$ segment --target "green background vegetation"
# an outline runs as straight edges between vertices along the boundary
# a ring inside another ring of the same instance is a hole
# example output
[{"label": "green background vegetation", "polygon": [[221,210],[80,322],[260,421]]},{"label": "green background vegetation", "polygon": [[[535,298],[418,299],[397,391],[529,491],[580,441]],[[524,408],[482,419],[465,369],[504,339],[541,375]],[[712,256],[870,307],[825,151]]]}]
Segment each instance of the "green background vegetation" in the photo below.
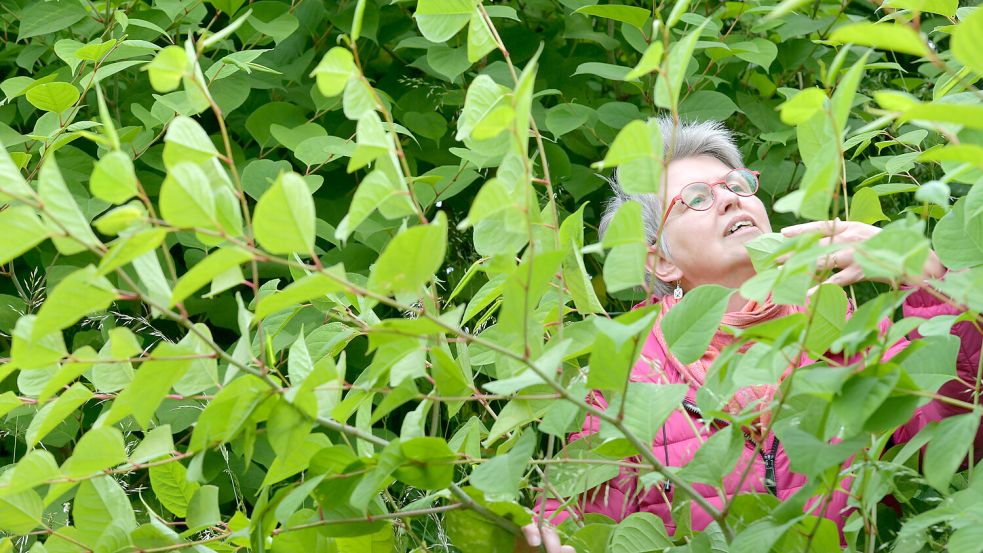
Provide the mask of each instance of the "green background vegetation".
[{"label": "green background vegetation", "polygon": [[[676,485],[677,533],[670,539],[656,516],[636,514],[620,524],[598,517],[560,527],[565,540],[584,552],[629,552],[676,546],[682,551],[840,550],[836,527],[764,496],[742,496],[703,533],[687,529],[687,482],[719,483],[740,452],[725,448],[665,477],[645,444],[669,413],[650,410],[652,402],[674,405],[679,391],[627,385],[627,374],[655,315],[650,309],[622,314],[643,296],[645,241],[637,208],[624,208],[601,245],[595,227],[608,189],[599,175],[619,165],[631,192],[656,191],[663,160],[649,117],[722,120],[735,131],[748,167],[761,171],[761,192],[775,226],[837,216],[887,227],[858,253],[867,272],[889,280],[916,273],[930,246],[956,274],[933,284],[976,321],[983,300],[983,174],[982,11],[954,0],[682,2],[619,7],[582,0],[473,1],[9,0],[0,7],[5,46],[0,56],[0,233],[0,356],[0,457],[0,551],[330,551],[505,551],[542,494],[570,497],[614,476],[623,458],[639,455],[649,484],[669,476]],[[894,315],[900,300],[885,286],[864,284],[847,291],[825,289],[787,333],[755,336],[765,357],[836,350],[867,352],[866,367],[818,387],[790,378],[775,428],[802,427],[798,455],[814,493],[823,494],[844,474],[853,476],[854,510],[846,524],[847,548],[863,549],[981,551],[980,477],[958,467],[979,424],[980,408],[922,431],[923,467],[916,447],[884,449],[896,424],[954,375],[953,316],[920,324],[924,338],[893,362],[880,362],[876,320]],[[815,280],[816,240],[781,241],[769,236],[751,251],[761,273],[741,291],[801,305]],[[698,355],[722,316],[724,291],[710,287],[690,294],[666,329],[676,356]],[[585,415],[584,393],[594,387],[625,404],[625,418],[608,413],[610,432],[598,449],[563,445]],[[829,428],[840,428],[836,455],[822,455]],[[703,411],[735,420],[709,397],[700,398]],[[866,316],[844,320],[848,293]],[[781,274],[772,264],[783,253],[794,254]],[[901,515],[880,502],[889,493],[898,500]],[[724,375],[718,392],[737,385]],[[719,372],[740,365],[737,354]]]}]

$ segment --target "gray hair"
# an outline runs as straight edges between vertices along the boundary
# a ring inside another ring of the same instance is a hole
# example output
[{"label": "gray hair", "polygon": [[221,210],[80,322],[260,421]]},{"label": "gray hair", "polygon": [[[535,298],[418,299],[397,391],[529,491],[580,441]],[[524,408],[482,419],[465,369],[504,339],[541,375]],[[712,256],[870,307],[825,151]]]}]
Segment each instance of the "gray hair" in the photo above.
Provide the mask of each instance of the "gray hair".
[{"label": "gray hair", "polygon": [[[718,121],[682,122],[675,124],[672,118],[667,116],[659,116],[656,121],[662,135],[664,162],[666,167],[670,161],[704,155],[716,158],[732,169],[743,167],[742,157],[734,141],[731,131]],[[625,192],[618,181],[618,170],[608,180],[614,194],[605,204],[599,227],[599,235],[602,239],[617,210],[627,201],[637,201],[642,207],[642,221],[647,240],[651,243],[659,236],[659,249],[671,259],[671,252],[664,235],[660,235],[659,226],[663,216],[661,201],[657,194],[630,194]],[[647,278],[655,296],[661,297],[672,293],[673,285],[662,281],[650,274]]]}]

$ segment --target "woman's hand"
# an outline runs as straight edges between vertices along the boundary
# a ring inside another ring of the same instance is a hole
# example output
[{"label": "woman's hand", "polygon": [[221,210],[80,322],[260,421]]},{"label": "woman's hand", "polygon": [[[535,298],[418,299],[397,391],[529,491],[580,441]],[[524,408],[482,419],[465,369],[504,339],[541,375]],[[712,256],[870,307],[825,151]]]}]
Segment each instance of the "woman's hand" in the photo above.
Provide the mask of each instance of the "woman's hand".
[{"label": "woman's hand", "polygon": [[[879,233],[881,229],[872,225],[854,221],[844,221],[835,219],[830,221],[819,221],[790,226],[782,229],[782,233],[786,238],[819,231],[822,237],[818,243],[822,246],[833,244],[843,244],[844,247],[817,260],[817,270],[827,270],[840,269],[823,282],[845,286],[864,280],[863,270],[855,258],[853,244],[863,242]],[[931,278],[940,278],[946,271],[934,251],[930,251],[923,270],[923,274],[915,282]]]},{"label": "woman's hand", "polygon": [[[572,546],[566,545],[561,545],[559,536],[554,528],[548,524],[542,524],[542,533],[538,524],[534,522],[522,527],[522,536],[516,538],[516,544],[514,549],[515,553],[538,553],[543,550],[548,553],[576,553],[576,551]],[[539,549],[541,544],[544,549]]]}]

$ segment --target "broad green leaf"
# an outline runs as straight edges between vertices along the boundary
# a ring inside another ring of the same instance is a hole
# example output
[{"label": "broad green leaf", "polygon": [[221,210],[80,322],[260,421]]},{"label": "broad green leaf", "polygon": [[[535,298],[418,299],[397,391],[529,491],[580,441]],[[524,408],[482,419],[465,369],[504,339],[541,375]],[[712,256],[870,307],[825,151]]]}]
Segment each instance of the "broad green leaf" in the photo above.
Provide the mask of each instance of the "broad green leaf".
[{"label": "broad green leaf", "polygon": [[120,151],[112,151],[103,156],[95,165],[90,180],[90,189],[93,195],[98,198],[114,204],[120,204],[137,194],[136,179],[132,162],[129,156]]},{"label": "broad green leaf", "polygon": [[625,80],[630,80],[637,79],[654,71],[660,68],[662,61],[664,50],[663,42],[653,41],[646,49],[639,61],[632,70],[625,75]]},{"label": "broad green leaf", "polygon": [[487,23],[479,11],[476,9],[472,11],[469,22],[467,41],[467,60],[472,63],[476,62],[486,55],[493,51],[497,46],[492,32],[489,28]]},{"label": "broad green leaf", "polygon": [[158,247],[165,239],[168,233],[167,229],[151,228],[136,233],[122,236],[115,241],[101,261],[96,274],[100,276],[105,275],[118,268],[144,255]]},{"label": "broad green leaf", "polygon": [[[640,440],[644,444],[651,444],[656,435],[663,427],[670,414],[675,410],[682,408],[682,402],[689,388],[684,384],[656,384],[644,382],[630,382],[628,386],[628,391],[624,406],[624,424],[627,430]],[[609,406],[609,413],[616,414],[618,405]]]},{"label": "broad green leaf", "polygon": [[[951,47],[951,52],[958,60],[978,74],[983,76],[983,53],[979,47],[979,38],[983,32],[983,11],[977,8],[971,12],[969,16],[965,18],[952,30]],[[957,2],[951,2],[953,8]]]},{"label": "broad green leaf", "polygon": [[18,199],[22,201],[26,201],[36,197],[34,189],[29,186],[22,175],[17,165],[11,157],[6,148],[2,140],[0,140],[0,201],[7,202],[12,198]]},{"label": "broad green leaf", "polygon": [[781,118],[783,122],[789,125],[796,125],[811,118],[817,112],[823,109],[824,104],[826,100],[826,95],[823,90],[815,87],[811,87],[800,92],[779,106],[781,114]]},{"label": "broad green leaf", "polygon": [[145,209],[142,205],[131,203],[111,209],[94,221],[93,226],[101,233],[105,235],[118,235],[135,223],[144,219],[147,214]]},{"label": "broad green leaf", "polygon": [[688,95],[682,102],[679,107],[681,117],[698,121],[710,120],[723,121],[729,118],[734,112],[739,111],[738,106],[727,96],[719,92],[707,90],[701,90]]},{"label": "broad green leaf", "polygon": [[315,233],[315,212],[310,190],[305,181],[297,173],[289,172],[280,175],[271,187],[258,201],[254,212],[253,221],[256,238],[264,249],[275,254],[284,254],[297,253],[306,255],[313,252]]},{"label": "broad green leaf", "polygon": [[613,320],[595,318],[592,322],[599,332],[596,333],[589,360],[591,369],[588,374],[587,385],[596,389],[623,390],[644,343],[651,330],[657,311],[652,309],[632,311]]},{"label": "broad green leaf", "polygon": [[64,254],[78,253],[88,248],[98,247],[100,243],[92,231],[86,218],[80,209],[76,200],[69,190],[55,161],[54,156],[50,156],[42,166],[39,175],[39,196],[45,207],[43,217],[56,235],[54,242],[59,251]]},{"label": "broad green leaf", "polygon": [[187,469],[179,462],[171,462],[162,464],[151,466],[149,472],[151,486],[156,497],[165,508],[176,516],[185,517],[188,513],[188,506],[200,486],[197,482],[189,481],[187,477]]},{"label": "broad green leaf", "polygon": [[30,206],[16,205],[0,211],[0,225],[4,230],[5,237],[0,243],[0,264],[5,264],[15,259],[47,238],[48,231]]},{"label": "broad green leaf", "polygon": [[391,523],[386,522],[384,526],[379,530],[373,533],[354,537],[343,537],[335,538],[335,543],[338,553],[388,553],[392,551],[394,547],[394,542],[393,531]]},{"label": "broad green leaf", "polygon": [[107,475],[85,481],[80,485],[72,505],[73,523],[80,529],[93,534],[97,534],[106,530],[111,526],[117,526],[127,531],[132,531],[136,529],[137,523],[133,508],[125,492],[113,478]]},{"label": "broad green leaf", "polygon": [[162,217],[175,227],[217,229],[217,215],[214,195],[207,175],[197,164],[181,162],[171,167],[161,187],[159,202]]},{"label": "broad green leaf", "polygon": [[171,295],[170,306],[182,302],[188,297],[230,269],[235,268],[253,258],[251,252],[232,246],[227,246],[213,252],[193,266],[181,277],[175,285]]},{"label": "broad green leaf", "polygon": [[922,466],[925,477],[929,484],[944,494],[948,492],[950,482],[955,472],[963,462],[977,433],[980,422],[979,416],[972,413],[966,413],[941,420],[926,449]]},{"label": "broad green leaf", "polygon": [[829,40],[836,43],[850,43],[922,57],[928,57],[930,53],[924,39],[911,27],[902,23],[877,23],[863,22],[849,24],[839,27],[830,35]]},{"label": "broad green leaf", "polygon": [[444,260],[444,256],[447,245],[447,218],[442,210],[431,224],[414,226],[396,235],[389,243],[372,269],[368,284],[369,288],[383,294],[389,294],[395,292],[415,292],[423,285],[432,279]]},{"label": "broad green leaf", "polygon": [[238,433],[247,419],[252,415],[255,408],[273,392],[263,381],[253,375],[246,375],[233,380],[220,391],[200,415],[189,445],[190,450],[199,451],[214,444],[228,441]]},{"label": "broad green leaf", "polygon": [[57,32],[67,28],[86,17],[86,10],[80,3],[64,0],[25,5],[16,18],[19,23],[17,41],[19,42],[25,39]]},{"label": "broad green leaf", "polygon": [[603,5],[585,6],[575,10],[573,13],[577,13],[605,18],[629,24],[641,30],[651,16],[651,11],[647,9],[633,6],[615,5],[612,4],[608,5]]},{"label": "broad green leaf", "polygon": [[903,9],[925,13],[933,13],[946,16],[950,18],[955,17],[958,6],[958,0],[890,0],[884,4],[897,9]]},{"label": "broad green leaf", "polygon": [[608,80],[617,81],[625,81],[629,80],[627,76],[632,70],[632,68],[613,64],[598,62],[586,62],[579,65],[571,76],[582,75],[594,75]]},{"label": "broad green leaf", "polygon": [[457,122],[457,132],[454,140],[463,140],[471,136],[474,128],[497,107],[507,100],[505,94],[509,91],[486,75],[479,75],[470,84],[466,94],[464,107]]},{"label": "broad green leaf", "polygon": [[116,428],[109,425],[90,429],[77,442],[71,456],[62,466],[62,472],[69,477],[91,476],[93,474],[126,462],[127,458],[122,433]]},{"label": "broad green leaf", "polygon": [[25,440],[30,447],[34,446],[48,434],[69,415],[92,397],[92,393],[82,384],[77,382],[59,396],[57,400],[44,405],[32,420],[25,434]]},{"label": "broad green leaf", "polygon": [[74,84],[62,82],[53,82],[39,85],[30,89],[26,94],[26,98],[31,104],[37,108],[45,111],[59,113],[73,106],[80,97],[80,93],[78,89]]},{"label": "broad green leaf", "polygon": [[341,47],[332,47],[325,55],[309,76],[316,77],[316,82],[318,89],[323,96],[331,98],[338,95],[344,90],[348,81],[355,73],[354,58],[349,50]]},{"label": "broad green leaf", "polygon": [[840,287],[829,284],[823,284],[813,294],[810,299],[808,319],[810,323],[807,333],[806,347],[810,354],[816,357],[825,354],[835,340],[842,335],[845,324],[848,307],[848,301],[845,293]]},{"label": "broad green leaf", "polygon": [[168,125],[164,140],[164,146],[163,159],[166,166],[170,167],[182,162],[189,162],[195,164],[199,164],[218,156],[218,151],[205,131],[197,122],[188,117],[178,116]]},{"label": "broad green leaf", "polygon": [[151,354],[154,359],[143,362],[136,372],[133,382],[118,395],[107,415],[104,424],[112,424],[131,414],[142,428],[147,428],[151,419],[164,397],[189,369],[192,361],[188,356],[196,353],[184,347],[161,341]]},{"label": "broad green leaf", "polygon": [[294,306],[311,300],[323,298],[327,295],[346,290],[344,280],[343,267],[337,266],[327,270],[334,276],[329,276],[322,273],[313,273],[305,276],[292,283],[282,290],[262,297],[256,307],[255,318],[259,320],[288,307]]},{"label": "broad green leaf", "polygon": [[850,220],[862,222],[868,224],[873,224],[880,221],[888,220],[888,217],[883,213],[878,195],[870,188],[862,188],[856,192],[851,200],[850,207]]},{"label": "broad green leaf", "polygon": [[57,332],[44,335],[35,340],[33,336],[33,329],[36,319],[36,315],[28,314],[20,317],[17,321],[12,333],[11,360],[16,366],[25,369],[39,369],[58,361],[67,353],[62,332]]},{"label": "broad green leaf", "polygon": [[635,243],[616,246],[611,249],[604,261],[603,276],[606,289],[610,292],[615,292],[642,286],[645,282],[647,272],[645,264],[648,251],[645,244]]},{"label": "broad green leaf", "polygon": [[187,507],[187,522],[189,528],[206,528],[221,523],[222,519],[219,507],[219,487],[212,485],[205,485],[196,489]]},{"label": "broad green leaf", "polygon": [[129,459],[131,463],[143,463],[170,455],[175,449],[170,425],[161,425],[144,434],[143,438],[130,455]]},{"label": "broad green leaf", "polygon": [[582,127],[591,117],[594,113],[593,109],[585,105],[574,103],[561,103],[549,109],[546,114],[546,127],[554,136],[559,137]]},{"label": "broad green leaf", "polygon": [[528,428],[520,437],[514,446],[504,455],[498,455],[480,464],[471,474],[470,481],[473,486],[489,496],[505,499],[517,496],[520,481],[527,468],[527,463],[535,449],[535,434]]},{"label": "broad green leaf", "polygon": [[97,39],[76,50],[75,56],[82,60],[97,61],[113,49],[117,43],[116,39],[111,39],[104,42],[100,39]]},{"label": "broad green leaf", "polygon": [[23,535],[42,525],[42,514],[44,506],[40,497],[34,490],[28,490],[0,498],[0,530],[17,535]]},{"label": "broad green leaf", "polygon": [[454,463],[456,456],[444,439],[432,437],[419,437],[401,441],[400,446],[402,455],[406,462],[393,473],[397,479],[417,488],[438,490],[445,488],[450,485],[454,478]]},{"label": "broad green leaf", "polygon": [[470,20],[476,0],[418,0],[414,17],[422,35],[432,43],[442,43],[446,42],[459,32]]},{"label": "broad green leaf", "polygon": [[870,52],[865,52],[855,64],[850,69],[837,86],[831,100],[831,106],[838,136],[843,135],[856,93],[859,84],[864,73],[864,69]]},{"label": "broad green leaf", "polygon": [[608,226],[602,241],[603,247],[613,247],[632,244],[646,244],[642,220],[642,205],[634,201],[627,201],[620,206]]},{"label": "broad green leaf", "polygon": [[85,315],[108,308],[116,297],[114,286],[104,277],[98,276],[95,267],[90,265],[68,275],[56,285],[39,311],[33,327],[33,339],[38,339],[52,332],[58,332],[74,324]]},{"label": "broad green leaf", "polygon": [[728,302],[734,290],[715,285],[704,285],[689,291],[679,303],[667,312],[662,322],[662,330],[671,353],[682,363],[691,363],[701,358],[707,350],[713,336],[718,330],[722,317],[726,311]]},{"label": "broad green leaf", "polygon": [[658,548],[671,548],[673,544],[669,537],[662,519],[651,513],[642,512],[629,515],[614,528],[611,537],[610,547],[617,551],[625,553],[641,553]]},{"label": "broad green leaf", "polygon": [[0,497],[29,490],[52,480],[58,479],[61,475],[57,462],[51,453],[42,449],[34,449],[29,451],[17,461],[16,465],[10,469],[11,473],[9,480],[4,486],[0,486]]},{"label": "broad green leaf", "polygon": [[370,111],[358,120],[356,131],[357,144],[355,150],[351,155],[347,168],[349,173],[361,168],[374,161],[381,156],[386,155],[392,146],[389,138],[378,115],[374,111]]},{"label": "broad green leaf", "polygon": [[[938,223],[932,233],[932,245],[944,266],[956,270],[972,267],[983,263],[983,248],[971,239],[967,239],[966,225],[969,220],[965,213],[967,203],[966,199],[960,199],[953,207]],[[979,224],[980,217],[976,217],[974,224]]]},{"label": "broad green leaf", "polygon": [[379,209],[385,216],[390,216],[388,209],[394,204],[399,206],[397,213],[401,216],[413,213],[413,205],[403,186],[385,170],[377,169],[370,172],[359,184],[347,213],[335,230],[335,238],[342,240],[347,240],[351,234],[374,210]]},{"label": "broad green leaf", "polygon": [[660,107],[669,109],[677,107],[680,99],[679,92],[685,76],[685,72],[690,60],[699,37],[709,20],[708,19],[691,31],[679,41],[672,45],[665,64],[657,80],[654,91],[655,104]]}]

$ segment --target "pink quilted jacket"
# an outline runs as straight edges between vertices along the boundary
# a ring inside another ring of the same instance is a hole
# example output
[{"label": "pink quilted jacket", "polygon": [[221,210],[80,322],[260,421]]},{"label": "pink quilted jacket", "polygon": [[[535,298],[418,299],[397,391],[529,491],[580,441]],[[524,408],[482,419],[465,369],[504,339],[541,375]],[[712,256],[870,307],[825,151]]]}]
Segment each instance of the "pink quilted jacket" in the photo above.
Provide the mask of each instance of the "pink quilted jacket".
[{"label": "pink quilted jacket", "polygon": [[[635,512],[649,512],[662,517],[670,534],[676,529],[670,513],[674,489],[655,485],[646,493],[638,484],[634,471],[622,468],[617,477],[583,494],[563,509],[559,500],[547,500],[544,508],[536,509],[555,525],[574,513],[600,513],[618,521]],[[788,499],[806,483],[806,476],[792,472],[783,444],[771,433],[757,454],[748,442],[735,469],[724,481],[727,497],[742,493],[770,493],[782,500]],[[657,458],[668,466],[679,467],[685,465],[708,436],[695,403],[695,389],[690,389],[682,409],[673,412],[662,430],[658,432],[652,446]],[[685,383],[667,353],[650,337],[643,348],[642,357],[632,372],[631,381]],[[983,337],[970,322],[961,322],[953,326],[952,333],[960,338],[961,344],[957,359],[957,374],[964,382],[975,383]],[[926,423],[964,412],[960,408],[934,400],[917,409],[911,419],[896,431],[893,437],[896,443],[909,441]],[[904,315],[926,318],[959,312],[924,291],[916,291],[907,297],[903,306]],[[833,520],[841,529],[847,513],[846,504],[850,481],[845,481],[822,510],[823,516]],[[968,402],[972,402],[972,389],[952,379],[939,390],[940,394]],[[571,435],[570,440],[587,439],[599,431],[600,421],[588,415],[581,432]],[[693,503],[691,523],[694,530],[701,530],[712,521],[711,516]],[[715,506],[720,507],[724,501],[713,487],[697,483],[693,487]],[[602,409],[607,407],[606,400],[594,391],[588,399]],[[892,357],[907,345],[909,341],[901,339],[885,356]],[[656,360],[666,374],[653,374],[648,360]],[[976,438],[975,452],[983,452],[983,428]],[[751,473],[738,488],[741,476],[748,463],[752,464]]]}]

